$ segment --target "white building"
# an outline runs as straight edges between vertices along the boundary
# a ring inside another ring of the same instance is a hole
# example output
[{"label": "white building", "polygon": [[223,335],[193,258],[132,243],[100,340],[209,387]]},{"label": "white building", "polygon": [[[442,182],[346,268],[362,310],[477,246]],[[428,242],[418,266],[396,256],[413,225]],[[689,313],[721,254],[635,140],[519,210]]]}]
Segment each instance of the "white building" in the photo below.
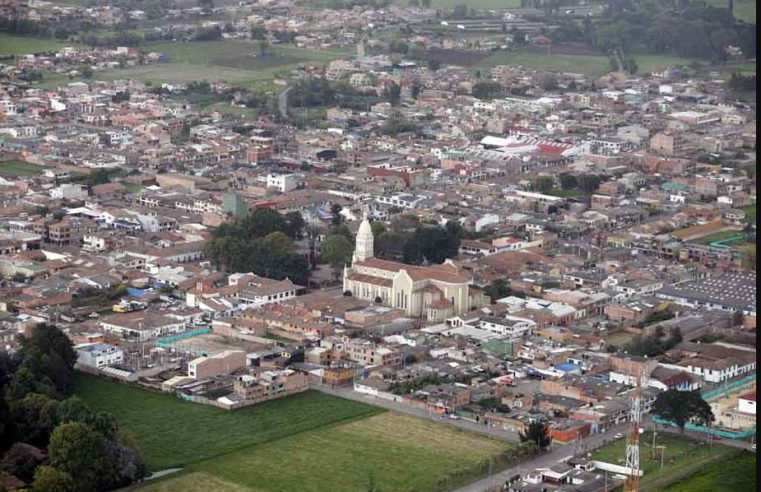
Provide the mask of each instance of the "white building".
[{"label": "white building", "polygon": [[64,184],[49,191],[52,199],[57,200],[82,200],[88,197],[88,192],[86,187],[80,185],[70,184]]},{"label": "white building", "polygon": [[756,415],[756,392],[754,391],[743,395],[739,397],[738,404],[738,408],[739,412],[752,415]]},{"label": "white building", "polygon": [[87,343],[75,346],[78,356],[78,363],[90,367],[97,368],[101,368],[121,363],[124,361],[124,353],[119,347],[105,343]]},{"label": "white building", "polygon": [[287,174],[281,175],[271,174],[267,176],[267,188],[274,189],[282,193],[287,193],[294,190],[298,187],[298,183],[295,174]]},{"label": "white building", "polygon": [[481,320],[478,326],[481,329],[507,337],[517,338],[530,335],[533,329],[537,324],[533,321],[528,319],[512,316],[505,316],[503,317],[486,317]]}]

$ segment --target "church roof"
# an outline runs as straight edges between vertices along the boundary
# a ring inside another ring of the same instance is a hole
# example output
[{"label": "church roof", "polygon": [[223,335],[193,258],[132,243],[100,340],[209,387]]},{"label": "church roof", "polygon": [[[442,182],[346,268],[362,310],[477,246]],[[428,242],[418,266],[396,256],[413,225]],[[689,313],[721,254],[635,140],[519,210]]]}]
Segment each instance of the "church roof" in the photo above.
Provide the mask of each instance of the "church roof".
[{"label": "church roof", "polygon": [[371,258],[355,265],[356,266],[393,272],[399,272],[403,270],[415,281],[434,280],[447,283],[456,284],[468,283],[472,280],[466,276],[457,273],[455,268],[447,265],[443,265],[431,267],[420,267],[392,261]]}]

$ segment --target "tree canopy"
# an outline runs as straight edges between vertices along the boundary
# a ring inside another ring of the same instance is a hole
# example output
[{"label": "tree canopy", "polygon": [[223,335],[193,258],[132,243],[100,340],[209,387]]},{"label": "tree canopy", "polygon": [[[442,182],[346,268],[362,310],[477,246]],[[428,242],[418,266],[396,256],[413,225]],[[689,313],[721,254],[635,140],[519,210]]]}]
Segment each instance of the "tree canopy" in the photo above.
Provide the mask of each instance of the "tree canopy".
[{"label": "tree canopy", "polygon": [[702,397],[698,391],[687,391],[669,390],[658,395],[653,407],[654,414],[677,425],[682,433],[683,433],[687,424],[693,422],[704,426],[713,422],[715,418],[710,405]]}]

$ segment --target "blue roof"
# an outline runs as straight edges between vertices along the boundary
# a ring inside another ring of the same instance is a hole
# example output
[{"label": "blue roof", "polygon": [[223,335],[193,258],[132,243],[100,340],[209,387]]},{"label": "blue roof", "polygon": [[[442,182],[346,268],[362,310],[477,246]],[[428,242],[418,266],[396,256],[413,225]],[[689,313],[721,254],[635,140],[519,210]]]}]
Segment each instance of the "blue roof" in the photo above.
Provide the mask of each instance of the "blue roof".
[{"label": "blue roof", "polygon": [[556,369],[565,372],[569,372],[578,371],[581,369],[578,365],[570,363],[565,363],[559,365],[554,368]]}]

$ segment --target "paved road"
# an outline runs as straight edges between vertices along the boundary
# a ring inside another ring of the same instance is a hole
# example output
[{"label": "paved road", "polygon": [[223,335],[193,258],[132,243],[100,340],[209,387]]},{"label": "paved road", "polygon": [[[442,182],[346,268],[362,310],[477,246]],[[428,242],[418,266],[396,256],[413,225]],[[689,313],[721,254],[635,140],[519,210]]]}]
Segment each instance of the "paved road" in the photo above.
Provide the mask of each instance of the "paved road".
[{"label": "paved road", "polygon": [[490,428],[482,424],[474,422],[470,420],[462,419],[455,420],[448,417],[443,418],[437,415],[433,415],[423,410],[411,407],[407,405],[374,397],[356,392],[352,388],[334,389],[323,387],[315,389],[331,395],[351,400],[360,402],[388,410],[406,414],[435,421],[440,422],[491,437],[517,443],[520,439],[518,433],[510,432],[502,430]]},{"label": "paved road", "polygon": [[[453,492],[485,492],[503,484],[508,480],[516,475],[521,475],[537,469],[548,468],[577,454],[590,452],[617,440],[615,436],[619,434],[625,436],[630,428],[629,423],[625,423],[616,427],[608,429],[606,433],[594,435],[574,445],[559,446],[549,452],[530,461],[508,469],[459,489]],[[422,410],[403,404],[381,399],[355,392],[352,388],[332,389],[324,387],[317,390],[331,395],[360,402],[388,410],[432,420],[475,432],[495,438],[506,440],[512,442],[519,442],[519,434],[489,428],[483,425],[467,420],[454,420],[429,414]],[[746,441],[741,441],[725,439],[721,441],[713,441],[713,445],[724,445],[746,450],[752,450],[752,444]],[[707,441],[707,437],[703,434],[687,431],[686,435],[692,439]],[[659,426],[657,432],[679,433],[678,429]],[[644,422],[646,429],[653,429],[651,419],[647,415]]]},{"label": "paved road", "polygon": [[629,424],[623,424],[617,427],[610,429],[604,434],[599,434],[586,439],[577,446],[569,446],[559,447],[548,453],[515,467],[506,470],[459,489],[454,492],[483,492],[504,484],[508,480],[516,475],[523,475],[530,471],[543,468],[549,468],[562,461],[566,460],[578,452],[590,452],[616,440],[614,436],[618,433],[625,434],[629,428]]}]

